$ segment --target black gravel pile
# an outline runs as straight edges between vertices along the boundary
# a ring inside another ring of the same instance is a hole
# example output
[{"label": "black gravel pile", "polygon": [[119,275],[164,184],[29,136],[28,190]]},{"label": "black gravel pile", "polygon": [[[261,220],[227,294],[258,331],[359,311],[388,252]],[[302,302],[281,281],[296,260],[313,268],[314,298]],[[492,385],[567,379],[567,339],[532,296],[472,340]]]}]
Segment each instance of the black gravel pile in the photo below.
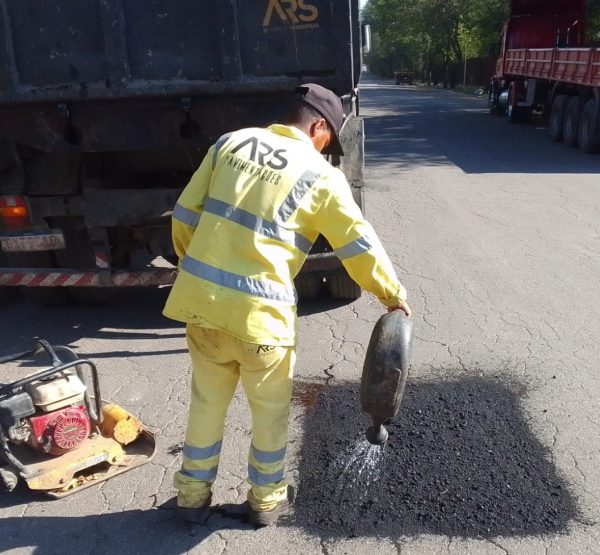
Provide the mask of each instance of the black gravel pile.
[{"label": "black gravel pile", "polygon": [[323,536],[400,536],[428,533],[465,537],[521,536],[565,531],[570,521],[577,516],[576,502],[553,466],[549,455],[529,429],[517,395],[508,387],[493,380],[476,378],[439,382],[408,383],[400,414],[388,427],[390,438],[381,457],[382,471],[379,480],[366,487],[364,477],[353,476],[354,468],[344,470],[343,462],[363,437],[369,420],[359,412],[357,384],[325,387],[319,394],[307,417],[299,471],[299,479],[293,524]]}]

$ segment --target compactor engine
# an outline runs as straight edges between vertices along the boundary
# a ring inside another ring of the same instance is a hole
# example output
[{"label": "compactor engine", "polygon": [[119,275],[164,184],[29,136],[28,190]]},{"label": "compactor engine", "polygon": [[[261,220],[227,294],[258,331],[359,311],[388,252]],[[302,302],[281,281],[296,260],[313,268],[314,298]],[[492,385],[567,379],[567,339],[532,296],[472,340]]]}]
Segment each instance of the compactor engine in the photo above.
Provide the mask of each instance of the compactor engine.
[{"label": "compactor engine", "polygon": [[83,400],[87,388],[73,371],[66,371],[59,375],[34,382],[25,387],[25,391],[12,398],[0,402],[0,412],[3,422],[7,428],[10,440],[16,443],[25,443],[32,448],[51,455],[60,455],[77,447],[91,434],[91,422]]}]

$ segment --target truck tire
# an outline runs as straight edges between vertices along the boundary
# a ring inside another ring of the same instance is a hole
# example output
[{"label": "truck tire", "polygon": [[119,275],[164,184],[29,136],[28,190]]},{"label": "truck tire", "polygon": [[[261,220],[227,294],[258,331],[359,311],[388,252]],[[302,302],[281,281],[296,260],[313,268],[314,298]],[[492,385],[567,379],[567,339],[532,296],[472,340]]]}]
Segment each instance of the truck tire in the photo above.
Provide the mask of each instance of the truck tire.
[{"label": "truck tire", "polygon": [[493,115],[499,115],[500,113],[498,109],[498,106],[497,99],[494,92],[493,87],[492,89],[491,85],[488,94],[488,109],[490,114]]},{"label": "truck tire", "polygon": [[515,89],[511,86],[509,93],[509,96],[507,112],[508,121],[512,124],[526,123],[530,121],[532,112],[531,108],[526,106],[519,106],[513,97],[515,93]]},{"label": "truck tire", "polygon": [[311,300],[317,298],[321,292],[323,287],[323,279],[322,275],[308,272],[300,274],[295,278],[294,282],[299,301],[300,300]]},{"label": "truck tire", "polygon": [[570,98],[569,102],[568,102],[564,116],[563,129],[563,140],[566,145],[570,147],[578,147],[578,134],[581,115],[585,101],[578,97],[575,96]]},{"label": "truck tire", "polygon": [[488,92],[488,109],[490,114],[498,116],[504,116],[506,111],[505,107],[500,103],[500,93],[502,92],[499,83],[492,81],[490,84]]},{"label": "truck tire", "polygon": [[354,300],[358,299],[362,293],[360,286],[345,272],[338,272],[340,273],[329,274],[326,278],[327,287],[331,297],[335,299]]},{"label": "truck tire", "polygon": [[557,95],[554,100],[552,106],[549,118],[549,129],[552,139],[556,142],[561,142],[563,139],[563,135],[564,119],[567,105],[569,102],[570,97],[567,95]]},{"label": "truck tire", "polygon": [[587,153],[597,153],[600,149],[600,145],[598,139],[598,125],[596,119],[596,110],[597,112],[596,102],[594,99],[590,99],[585,105],[581,114],[578,137],[579,146],[581,150]]},{"label": "truck tire", "polygon": [[531,119],[531,109],[527,107],[513,106],[509,104],[507,112],[508,121],[512,124],[517,124],[528,123]]},{"label": "truck tire", "polygon": [[509,123],[514,124],[520,123],[519,114],[519,110],[518,106],[513,106],[510,102],[509,104],[506,113]]}]

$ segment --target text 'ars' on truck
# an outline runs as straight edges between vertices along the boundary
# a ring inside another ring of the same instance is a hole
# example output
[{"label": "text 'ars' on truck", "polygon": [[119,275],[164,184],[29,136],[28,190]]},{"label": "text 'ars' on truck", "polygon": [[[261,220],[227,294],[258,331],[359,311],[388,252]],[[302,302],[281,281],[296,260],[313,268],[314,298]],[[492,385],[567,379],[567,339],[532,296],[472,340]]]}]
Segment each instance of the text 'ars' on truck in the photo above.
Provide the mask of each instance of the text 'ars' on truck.
[{"label": "text 'ars' on truck", "polygon": [[512,0],[511,5],[511,14],[503,29],[500,55],[497,62],[496,72],[491,82],[489,94],[489,108],[492,113],[506,116],[511,123],[528,122],[535,112],[548,117],[550,134],[555,141],[564,141],[568,146],[577,147],[586,152],[600,151],[600,49],[588,43],[586,32],[587,26],[586,0]]},{"label": "text 'ars' on truck", "polygon": [[[174,281],[176,260],[170,237],[170,214],[177,198],[207,151],[221,135],[238,128],[267,125],[281,117],[285,102],[300,83],[316,82],[335,91],[342,99],[347,120],[341,139],[347,156],[330,160],[345,172],[357,203],[363,208],[364,138],[358,92],[363,38],[370,35],[360,23],[358,0],[305,0],[301,2],[266,0],[262,2],[166,0],[151,5],[141,0],[103,2],[98,0],[63,1],[5,0],[0,15],[0,36],[6,38],[0,49],[0,287],[20,287],[28,296],[45,303],[59,302],[68,294],[83,301],[102,300],[117,288],[168,285]],[[325,284],[333,297],[355,299],[361,293],[322,237],[316,243],[296,283],[300,297],[314,296]]]}]

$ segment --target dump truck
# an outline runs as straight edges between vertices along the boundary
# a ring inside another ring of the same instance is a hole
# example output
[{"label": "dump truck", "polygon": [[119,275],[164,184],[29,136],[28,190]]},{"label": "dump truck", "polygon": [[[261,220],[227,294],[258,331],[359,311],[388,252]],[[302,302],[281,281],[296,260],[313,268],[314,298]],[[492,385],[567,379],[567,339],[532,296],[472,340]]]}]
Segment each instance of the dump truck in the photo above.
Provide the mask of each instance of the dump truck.
[{"label": "dump truck", "polygon": [[[212,143],[232,129],[266,125],[280,118],[286,102],[300,83],[316,82],[333,90],[341,97],[347,118],[341,138],[346,156],[330,159],[348,178],[355,200],[363,208],[364,131],[360,115],[358,87],[363,46],[358,0],[263,0],[257,1],[119,0],[0,0],[0,287],[19,287],[26,296],[46,304],[61,302],[67,295],[83,301],[105,299],[121,288],[168,285],[174,281],[177,261],[170,239],[171,208]],[[323,238],[317,240],[296,283],[300,296],[311,297],[326,284],[333,297],[356,298],[361,293]]]},{"label": "dump truck", "polygon": [[489,88],[489,110],[495,114],[506,115],[510,123],[520,123],[529,121],[534,113],[547,116],[550,134],[555,141],[562,141],[569,146],[577,147],[586,152],[597,152],[600,148],[600,49],[588,45],[586,37],[586,0],[512,0],[510,16],[503,29],[500,52],[495,72]]}]

